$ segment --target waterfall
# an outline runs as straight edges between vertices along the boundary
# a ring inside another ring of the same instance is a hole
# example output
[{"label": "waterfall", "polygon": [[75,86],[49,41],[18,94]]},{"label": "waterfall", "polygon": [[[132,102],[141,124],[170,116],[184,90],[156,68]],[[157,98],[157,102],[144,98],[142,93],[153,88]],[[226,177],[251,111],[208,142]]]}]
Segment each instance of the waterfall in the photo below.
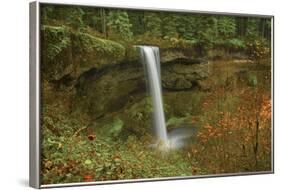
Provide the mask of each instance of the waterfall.
[{"label": "waterfall", "polygon": [[161,79],[161,75],[160,70],[161,68],[160,63],[159,48],[154,46],[138,46],[138,47],[140,51],[142,62],[144,66],[148,79],[148,84],[152,100],[153,112],[154,125],[156,133],[157,139],[159,141],[167,145],[168,143],[168,138],[166,126],[165,122],[165,118],[163,104],[162,96]]}]

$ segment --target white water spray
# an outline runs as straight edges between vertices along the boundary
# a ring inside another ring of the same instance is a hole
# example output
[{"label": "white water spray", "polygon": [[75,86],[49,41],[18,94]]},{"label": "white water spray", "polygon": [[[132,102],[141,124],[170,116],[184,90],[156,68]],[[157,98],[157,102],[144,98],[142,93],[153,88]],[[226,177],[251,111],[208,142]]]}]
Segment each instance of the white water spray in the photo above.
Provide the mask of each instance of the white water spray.
[{"label": "white water spray", "polygon": [[151,95],[152,101],[154,121],[154,125],[157,137],[157,140],[164,144],[164,145],[168,145],[168,138],[166,126],[165,122],[165,118],[163,104],[162,96],[161,79],[159,48],[158,47],[150,46],[138,46],[140,50],[142,61],[144,65],[147,75],[148,79],[148,83]]},{"label": "white water spray", "polygon": [[157,142],[151,146],[155,146],[161,150],[166,151],[171,149],[180,148],[186,144],[186,140],[192,136],[196,132],[196,128],[191,126],[187,127],[181,127],[174,129],[168,133],[167,133],[162,96],[161,79],[161,70],[160,61],[159,48],[154,46],[136,46],[139,48],[142,60],[143,65],[148,79],[148,84],[152,101],[153,111],[154,127],[156,132]]}]

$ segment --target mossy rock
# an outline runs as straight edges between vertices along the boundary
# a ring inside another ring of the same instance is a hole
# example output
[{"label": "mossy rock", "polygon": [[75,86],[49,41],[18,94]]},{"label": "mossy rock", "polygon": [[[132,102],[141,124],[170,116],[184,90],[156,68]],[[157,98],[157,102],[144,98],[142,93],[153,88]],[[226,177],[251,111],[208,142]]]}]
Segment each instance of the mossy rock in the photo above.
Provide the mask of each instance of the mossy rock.
[{"label": "mossy rock", "polygon": [[95,119],[92,127],[96,133],[112,138],[119,136],[118,137],[122,139],[126,139],[130,135],[141,137],[148,135],[146,134],[151,134],[152,126],[152,111],[153,111],[151,103],[148,97],[143,96],[139,96],[135,97],[133,102],[128,102],[122,109],[117,112],[112,112],[107,114],[100,118]]},{"label": "mossy rock", "polygon": [[125,47],[122,45],[116,42],[104,39],[98,38],[89,34],[80,32],[72,34],[73,46],[73,53],[75,57],[75,61],[79,66],[76,71],[76,75],[80,76],[79,75],[84,72],[92,68],[98,69],[103,67],[107,65],[111,65],[119,63],[125,58]]},{"label": "mossy rock", "polygon": [[61,77],[70,73],[73,71],[73,68],[71,56],[69,56],[71,53],[71,37],[70,39],[71,34],[70,30],[66,27],[62,26],[59,27],[55,26],[45,26],[45,25],[41,27],[41,50],[42,48],[41,57],[41,67],[43,75],[46,79],[51,80],[57,80],[61,78]]},{"label": "mossy rock", "polygon": [[[102,117],[106,114],[117,112],[122,109],[131,101],[135,101],[135,96],[144,96],[147,92],[146,79],[142,64],[138,61],[134,61],[130,62],[124,62],[116,65],[110,66],[100,70],[93,70],[82,75],[77,83],[76,88],[77,90],[76,107],[81,109],[85,112],[89,113],[94,119],[97,118]],[[173,64],[163,65],[162,70],[162,84],[164,88],[164,93],[168,88],[168,91],[174,91],[179,93],[177,94],[182,94],[180,91],[190,90],[194,87],[198,86],[198,81],[207,77],[208,76],[207,69],[203,66],[202,69],[200,65],[187,65],[175,63]],[[190,94],[186,94],[188,98],[184,97],[180,98],[175,102],[179,102],[179,108],[183,107],[188,102],[190,102]],[[192,96],[191,101],[197,98]],[[174,103],[174,99],[170,102]]]},{"label": "mossy rock", "polygon": [[187,90],[192,88],[198,86],[198,81],[206,79],[210,74],[207,64],[186,64],[174,62],[171,63],[167,65],[163,65],[162,70],[162,77],[163,87],[167,89],[180,90]]},{"label": "mossy rock", "polygon": [[80,32],[74,31],[65,26],[51,26],[43,25],[41,28],[41,34],[42,52],[41,56],[43,73],[46,79],[50,81],[54,80],[58,80],[67,75],[70,75],[75,78],[79,77],[82,73],[93,68],[99,69],[105,66],[120,63],[125,57],[126,51],[124,46],[116,42],[96,37],[89,34]]},{"label": "mossy rock", "polygon": [[135,101],[135,95],[146,94],[146,87],[141,65],[137,67],[132,67],[130,66],[125,68],[125,72],[123,66],[119,66],[98,72],[93,75],[87,75],[80,77],[77,86],[76,107],[81,108],[85,112],[89,113],[93,118],[98,118],[110,113],[117,112],[122,109],[127,103],[131,101]]}]

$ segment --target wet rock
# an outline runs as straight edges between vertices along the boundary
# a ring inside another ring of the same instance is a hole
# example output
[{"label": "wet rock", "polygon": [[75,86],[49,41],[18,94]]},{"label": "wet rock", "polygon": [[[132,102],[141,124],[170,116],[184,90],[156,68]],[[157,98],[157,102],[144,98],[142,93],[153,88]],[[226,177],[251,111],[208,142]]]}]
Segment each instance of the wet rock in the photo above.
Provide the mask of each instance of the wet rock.
[{"label": "wet rock", "polygon": [[134,94],[138,94],[145,93],[146,89],[143,70],[140,64],[138,67],[132,65],[122,65],[107,69],[105,70],[91,73],[80,77],[76,86],[77,90],[77,96],[76,100],[80,106],[76,107],[81,107],[89,113],[95,118],[102,117],[104,114],[117,111],[124,107],[128,101],[133,98]]},{"label": "wet rock", "polygon": [[[77,94],[76,102],[78,103],[77,107],[81,107],[95,118],[103,117],[106,114],[119,111],[131,101],[135,101],[136,97],[145,97],[147,94],[146,79],[143,67],[140,62],[126,62],[100,70],[95,70],[87,72],[79,78],[76,86]],[[188,90],[199,85],[197,81],[205,79],[208,75],[206,64],[195,64],[187,65],[175,62],[170,64],[163,64],[162,71],[161,70],[162,83],[164,90],[175,91]]]},{"label": "wet rock", "polygon": [[163,78],[162,76],[163,87],[168,89],[177,90],[185,90],[190,89],[198,84],[197,81],[202,80],[208,77],[209,76],[209,72],[207,66],[204,64],[193,64],[189,65],[179,64],[171,64],[173,65],[165,66],[163,68]]}]

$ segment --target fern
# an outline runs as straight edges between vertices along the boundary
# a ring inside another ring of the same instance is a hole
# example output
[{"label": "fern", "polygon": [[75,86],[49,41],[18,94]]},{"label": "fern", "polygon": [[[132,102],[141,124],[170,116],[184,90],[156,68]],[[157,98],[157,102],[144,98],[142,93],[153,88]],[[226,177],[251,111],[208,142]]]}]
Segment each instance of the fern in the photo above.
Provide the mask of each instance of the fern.
[{"label": "fern", "polygon": [[68,47],[70,44],[70,32],[67,28],[63,26],[61,27],[53,26],[49,26],[43,25],[41,29],[42,32],[46,41],[46,55],[48,59],[53,60],[63,49]]}]

